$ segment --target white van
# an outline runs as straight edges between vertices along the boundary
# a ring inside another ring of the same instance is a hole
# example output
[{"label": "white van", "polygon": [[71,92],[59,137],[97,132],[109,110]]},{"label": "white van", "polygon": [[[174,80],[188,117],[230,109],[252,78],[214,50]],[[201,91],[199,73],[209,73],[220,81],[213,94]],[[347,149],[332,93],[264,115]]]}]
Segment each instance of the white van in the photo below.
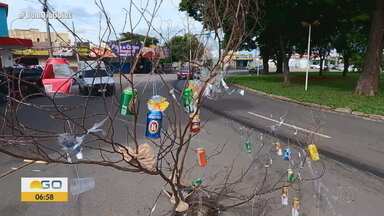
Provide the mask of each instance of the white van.
[{"label": "white van", "polygon": [[79,61],[79,69],[77,83],[78,81],[79,89],[80,93],[85,95],[94,94],[98,94],[113,95],[115,91],[115,82],[113,78],[113,74],[107,71],[104,62],[100,61]]}]

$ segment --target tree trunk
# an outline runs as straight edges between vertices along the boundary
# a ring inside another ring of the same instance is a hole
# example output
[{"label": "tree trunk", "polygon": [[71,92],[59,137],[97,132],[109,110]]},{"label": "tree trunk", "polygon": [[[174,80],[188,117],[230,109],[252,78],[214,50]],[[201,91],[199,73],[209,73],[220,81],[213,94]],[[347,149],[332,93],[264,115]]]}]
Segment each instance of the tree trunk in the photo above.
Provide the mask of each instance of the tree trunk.
[{"label": "tree trunk", "polygon": [[324,60],[321,56],[320,58],[320,62],[318,63],[320,63],[319,67],[320,65],[319,72],[319,76],[322,76],[323,74],[323,64]]},{"label": "tree trunk", "polygon": [[279,39],[280,45],[280,55],[282,70],[283,75],[284,79],[284,81],[283,83],[287,85],[290,83],[289,76],[289,66],[288,61],[289,63],[289,57],[286,56],[286,48],[285,50],[286,45],[281,35]]},{"label": "tree trunk", "polygon": [[276,61],[277,65],[276,63],[276,73],[281,73],[283,72],[282,67],[283,69],[282,58],[282,57],[280,53],[278,53]]},{"label": "tree trunk", "polygon": [[262,57],[263,59],[263,73],[268,74],[269,72],[269,63],[268,65],[269,59],[269,55],[268,57],[264,56]]},{"label": "tree trunk", "polygon": [[350,65],[349,62],[349,56],[345,55],[343,55],[344,64],[343,73],[343,77],[347,77],[346,76],[348,72],[349,66]]},{"label": "tree trunk", "polygon": [[320,48],[319,52],[320,60],[319,65],[320,63],[319,67],[320,65],[319,72],[319,76],[322,76],[323,74],[324,68],[324,64],[326,53],[325,49],[321,48]]},{"label": "tree trunk", "polygon": [[365,56],[363,66],[363,70],[361,74],[355,90],[356,94],[360,95],[369,96],[375,96],[378,92],[379,88],[379,84],[380,68],[383,45],[384,29],[384,0],[376,0],[376,8],[374,12],[372,17],[368,48]]},{"label": "tree trunk", "polygon": [[260,54],[262,58],[263,64],[263,72],[261,72],[265,74],[269,73],[269,65],[268,63],[271,56],[270,55],[270,49],[266,46],[264,46],[260,48]]},{"label": "tree trunk", "polygon": [[290,83],[289,76],[289,57],[288,57],[284,55],[283,66],[283,72],[284,80],[284,84],[288,84]]}]

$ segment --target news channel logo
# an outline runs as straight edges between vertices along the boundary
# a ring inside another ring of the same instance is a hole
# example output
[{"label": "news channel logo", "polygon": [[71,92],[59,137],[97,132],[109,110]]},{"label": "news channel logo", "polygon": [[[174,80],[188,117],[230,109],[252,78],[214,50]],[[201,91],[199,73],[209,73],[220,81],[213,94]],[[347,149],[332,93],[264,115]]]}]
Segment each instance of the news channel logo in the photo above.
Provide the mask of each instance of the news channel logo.
[{"label": "news channel logo", "polygon": [[45,20],[46,18],[51,19],[72,19],[72,17],[73,17],[71,12],[62,11],[58,11],[50,12],[45,13],[41,11],[37,11],[33,10],[27,11],[23,10],[18,14],[18,18],[21,19],[41,19]]},{"label": "news channel logo", "polygon": [[21,177],[21,201],[24,202],[68,202],[68,178],[64,177]]}]

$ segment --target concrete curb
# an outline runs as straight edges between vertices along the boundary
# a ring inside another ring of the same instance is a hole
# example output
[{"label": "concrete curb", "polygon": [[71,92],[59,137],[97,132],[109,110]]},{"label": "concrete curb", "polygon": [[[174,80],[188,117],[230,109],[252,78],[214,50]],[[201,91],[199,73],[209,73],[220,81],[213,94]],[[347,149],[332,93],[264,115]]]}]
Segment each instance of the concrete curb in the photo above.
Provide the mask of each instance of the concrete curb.
[{"label": "concrete curb", "polygon": [[380,121],[380,122],[384,121],[384,116],[380,115],[362,113],[362,112],[353,111],[352,109],[348,108],[333,108],[329,106],[316,104],[314,103],[303,102],[293,99],[282,96],[275,95],[267,93],[257,90],[244,86],[237,84],[230,84],[238,88],[241,88],[254,93],[265,96],[275,99],[294,103],[309,107],[321,109],[322,111],[326,111],[335,113],[339,113],[348,114],[353,116],[362,118],[366,120],[376,121]]},{"label": "concrete curb", "polygon": [[[351,156],[343,155],[342,153],[330,148],[317,146],[319,150],[320,154],[337,161],[351,166],[359,170],[370,173],[380,178],[384,178],[384,169],[372,165],[368,163],[365,163],[361,161],[357,160]],[[248,119],[243,119],[236,116],[204,104],[202,106],[213,113],[219,115],[243,125],[247,127],[255,129],[263,133],[269,133],[268,129],[258,126],[254,124]],[[301,145],[292,139],[292,138],[282,134],[276,134],[276,137],[287,142],[294,143],[292,144]]]}]

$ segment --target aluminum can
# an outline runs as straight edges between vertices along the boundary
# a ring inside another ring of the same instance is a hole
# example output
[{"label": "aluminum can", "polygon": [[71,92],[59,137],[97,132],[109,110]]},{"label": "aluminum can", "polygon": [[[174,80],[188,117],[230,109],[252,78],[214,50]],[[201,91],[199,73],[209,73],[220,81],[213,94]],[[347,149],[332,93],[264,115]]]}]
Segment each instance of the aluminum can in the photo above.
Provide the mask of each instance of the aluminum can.
[{"label": "aluminum can", "polygon": [[291,148],[286,148],[284,149],[283,158],[285,160],[290,160],[291,159],[291,155],[292,153],[290,149]]},{"label": "aluminum can", "polygon": [[316,161],[320,160],[319,155],[317,148],[315,144],[312,144],[308,145],[308,152],[311,159],[311,160]]},{"label": "aluminum can", "polygon": [[278,156],[282,156],[283,155],[282,146],[278,141],[276,144],[275,142],[275,149]]},{"label": "aluminum can", "polygon": [[192,114],[191,113],[190,118],[192,118],[190,128],[190,132],[194,133],[198,133],[200,130],[200,119],[199,114]]},{"label": "aluminum can", "polygon": [[293,198],[292,207],[294,209],[299,209],[300,207],[300,202],[299,198],[295,197]]},{"label": "aluminum can", "polygon": [[161,133],[162,117],[162,112],[158,111],[149,111],[147,115],[147,121],[145,137],[152,139],[156,139],[161,137]]},{"label": "aluminum can", "polygon": [[196,151],[197,151],[197,155],[198,163],[200,167],[205,167],[207,165],[207,161],[205,149],[203,148],[197,148]]}]

